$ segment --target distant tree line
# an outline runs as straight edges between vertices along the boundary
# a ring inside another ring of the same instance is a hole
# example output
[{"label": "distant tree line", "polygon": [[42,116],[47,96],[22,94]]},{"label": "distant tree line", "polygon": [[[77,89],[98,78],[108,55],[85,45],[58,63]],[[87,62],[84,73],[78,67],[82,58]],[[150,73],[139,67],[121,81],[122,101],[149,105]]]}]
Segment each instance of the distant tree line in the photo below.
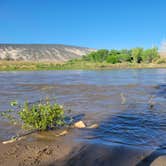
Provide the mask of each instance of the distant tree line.
[{"label": "distant tree line", "polygon": [[110,50],[105,49],[101,49],[97,51],[92,52],[84,56],[83,56],[82,60],[86,61],[95,62],[105,62],[114,64],[119,63],[127,62],[132,63],[151,63],[159,58],[158,50],[156,47],[149,49],[145,49],[137,47],[138,48],[129,49],[131,50],[126,49],[118,50],[114,49]]}]

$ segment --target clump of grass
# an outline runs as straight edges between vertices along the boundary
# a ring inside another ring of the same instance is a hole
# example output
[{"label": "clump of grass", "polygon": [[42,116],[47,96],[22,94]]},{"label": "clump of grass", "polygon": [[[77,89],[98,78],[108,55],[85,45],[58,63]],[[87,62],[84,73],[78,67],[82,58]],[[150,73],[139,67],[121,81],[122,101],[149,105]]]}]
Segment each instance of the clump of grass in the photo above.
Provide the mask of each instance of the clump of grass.
[{"label": "clump of grass", "polygon": [[156,63],[159,64],[165,64],[166,62],[166,58],[161,58],[157,60]]},{"label": "clump of grass", "polygon": [[[26,100],[23,105],[19,105],[16,101],[12,101],[11,106],[17,108],[15,109],[11,109],[5,112],[1,113],[2,116],[8,119],[12,122],[17,123],[15,122],[21,121],[22,127],[22,128],[30,130],[46,130],[60,127],[65,125],[64,118],[64,111],[63,107],[55,102],[56,103],[51,104],[49,100],[47,99],[43,102],[42,102],[30,105]],[[14,115],[15,113],[19,117],[19,121]]]}]

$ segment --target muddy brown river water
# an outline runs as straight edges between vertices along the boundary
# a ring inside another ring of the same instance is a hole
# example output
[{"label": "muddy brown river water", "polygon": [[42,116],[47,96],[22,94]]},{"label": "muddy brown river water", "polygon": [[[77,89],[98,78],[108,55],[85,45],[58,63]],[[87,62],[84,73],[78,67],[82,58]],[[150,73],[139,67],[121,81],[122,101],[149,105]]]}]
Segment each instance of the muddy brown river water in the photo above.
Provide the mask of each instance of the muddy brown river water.
[{"label": "muddy brown river water", "polygon": [[[166,69],[130,69],[126,70],[116,70],[80,71],[82,70],[74,71],[46,71],[24,72],[0,72],[0,111],[4,111],[10,108],[9,105],[10,101],[17,100],[21,103],[26,100],[30,102],[37,102],[41,99],[43,99],[47,96],[52,99],[56,97],[58,103],[63,104],[66,109],[70,109],[72,110],[70,114],[74,115],[77,114],[84,114],[83,119],[87,124],[99,123],[100,127],[91,131],[87,130],[83,130],[82,134],[81,141],[94,142],[106,144],[120,144],[141,147],[151,149],[158,149],[165,150],[166,146]],[[0,118],[0,140],[8,139],[9,138],[16,133],[20,131],[20,126],[13,126],[7,121]]]}]

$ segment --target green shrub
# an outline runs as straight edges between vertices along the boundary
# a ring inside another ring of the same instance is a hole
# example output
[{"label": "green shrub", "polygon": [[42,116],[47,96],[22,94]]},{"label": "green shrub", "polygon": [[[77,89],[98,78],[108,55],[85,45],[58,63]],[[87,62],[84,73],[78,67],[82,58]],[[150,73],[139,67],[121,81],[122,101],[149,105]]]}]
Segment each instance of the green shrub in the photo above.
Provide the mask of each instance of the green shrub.
[{"label": "green shrub", "polygon": [[97,51],[94,51],[84,56],[83,55],[83,60],[87,61],[96,62],[104,62],[109,53],[109,51],[105,49],[101,49]]},{"label": "green shrub", "polygon": [[114,64],[119,63],[128,62],[133,63],[131,62],[138,63],[151,63],[155,61],[159,58],[158,51],[159,50],[155,47],[149,49],[145,49],[137,47],[136,48],[130,49],[124,49],[118,50],[114,49],[110,50],[102,49],[95,51],[92,52],[86,55],[85,55],[80,59],[78,60],[83,61],[90,62],[101,63],[105,62]]},{"label": "green shrub", "polygon": [[165,58],[161,58],[157,60],[156,63],[159,64],[165,64],[166,63],[166,59]]},{"label": "green shrub", "polygon": [[119,63],[119,59],[117,55],[109,55],[106,60],[107,63],[110,63],[114,64]]},{"label": "green shrub", "polygon": [[154,60],[158,58],[159,58],[158,52],[157,48],[151,48],[153,49],[148,49],[144,50],[142,55],[141,58],[142,56],[142,61],[146,63],[152,63],[153,61]]},{"label": "green shrub", "polygon": [[125,62],[131,62],[131,56],[127,54],[121,54],[119,55],[118,56],[119,62],[122,62],[120,63]]},{"label": "green shrub", "polygon": [[133,48],[131,51],[131,55],[134,63],[141,63],[142,59],[142,57],[141,57],[143,53],[144,48],[143,50],[143,48],[136,47],[138,48]]},{"label": "green shrub", "polygon": [[[18,106],[17,102],[15,102],[15,101],[11,103],[11,106],[17,106],[18,109],[19,107],[19,111],[17,113],[22,123],[22,127],[25,129],[29,129],[46,130],[62,126],[65,124],[64,121],[64,112],[63,107],[56,103],[53,104],[52,105],[48,99],[43,103],[41,102],[36,104],[32,104],[31,106],[26,102],[22,105],[24,106]],[[11,113],[16,112],[16,110],[8,110],[7,112],[3,112],[1,115],[5,117],[14,122],[15,122],[15,118],[14,115],[10,114]]]}]

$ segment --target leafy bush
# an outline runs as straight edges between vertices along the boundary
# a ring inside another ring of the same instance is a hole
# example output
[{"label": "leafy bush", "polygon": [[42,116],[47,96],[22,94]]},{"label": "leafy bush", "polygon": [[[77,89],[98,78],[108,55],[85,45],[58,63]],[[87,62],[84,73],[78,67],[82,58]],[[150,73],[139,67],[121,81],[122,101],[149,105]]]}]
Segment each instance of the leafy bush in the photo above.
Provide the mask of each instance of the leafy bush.
[{"label": "leafy bush", "polygon": [[143,53],[143,48],[133,48],[131,51],[132,58],[135,64],[136,63],[141,63],[142,59],[142,57],[141,57]]},{"label": "leafy bush", "polygon": [[158,52],[157,48],[154,48],[145,50],[144,51],[141,57],[142,57],[142,61],[148,63],[150,63],[154,60],[158,58],[159,58]]},{"label": "leafy bush", "polygon": [[107,57],[106,62],[114,64],[119,63],[119,59],[117,55],[111,55]]},{"label": "leafy bush", "polygon": [[105,49],[101,49],[97,51],[94,51],[85,56],[83,56],[83,60],[87,61],[96,62],[101,62],[105,61],[105,60],[109,53],[109,51]]},{"label": "leafy bush", "polygon": [[156,61],[159,57],[158,50],[156,47],[149,49],[145,49],[137,47],[138,48],[129,49],[131,50],[125,49],[118,50],[114,49],[111,50],[101,49],[97,51],[94,51],[88,54],[83,56],[82,59],[78,59],[81,61],[92,62],[98,63],[99,62],[105,62],[114,64],[117,63],[129,62],[140,63],[150,63]]},{"label": "leafy bush", "polygon": [[[64,125],[64,112],[63,107],[56,103],[52,104],[51,104],[49,100],[47,100],[43,103],[39,102],[41,103],[33,104],[30,106],[27,101],[22,105],[24,106],[18,106],[18,103],[15,101],[11,103],[11,107],[12,106],[19,108],[19,110],[17,113],[22,123],[22,127],[25,129],[31,129],[44,130],[51,129],[55,127],[59,127]],[[14,115],[10,114],[11,113],[15,112],[17,110],[8,110],[7,112],[3,112],[1,115],[5,117],[14,122],[15,120],[15,119]]]},{"label": "leafy bush", "polygon": [[125,62],[131,62],[131,56],[127,54],[121,54],[119,55],[118,56],[119,62],[122,62],[120,63]]}]

